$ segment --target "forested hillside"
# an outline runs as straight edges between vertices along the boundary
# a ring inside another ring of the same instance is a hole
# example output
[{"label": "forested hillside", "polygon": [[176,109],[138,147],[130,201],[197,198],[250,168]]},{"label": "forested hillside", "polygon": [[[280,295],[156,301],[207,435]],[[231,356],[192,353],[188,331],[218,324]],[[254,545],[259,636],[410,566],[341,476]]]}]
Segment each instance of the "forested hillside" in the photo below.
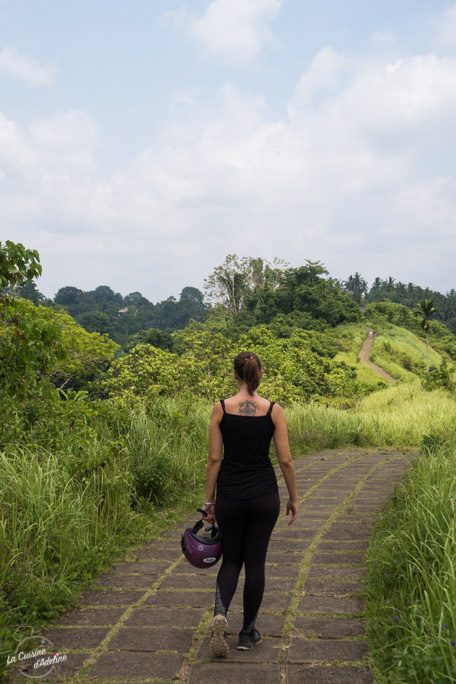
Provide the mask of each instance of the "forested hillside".
[{"label": "forested hillside", "polygon": [[[357,272],[341,282],[328,277],[328,272],[320,262],[307,262],[300,268],[290,268],[283,260],[275,259],[271,262],[260,258],[240,258],[235,255],[228,255],[224,263],[214,269],[205,281],[205,293],[192,286],[183,287],[178,300],[172,296],[154,304],[138,291],[124,296],[103,284],[89,292],[73,286],[61,287],[52,300],[46,299],[32,280],[16,287],[15,294],[36,304],[65,310],[88,332],[106,333],[127,351],[142,341],[170,351],[172,343],[170,333],[186,327],[190,320],[204,322],[209,316],[229,314],[239,327],[245,330],[252,325],[270,323],[277,318],[277,327],[293,325],[307,329],[321,330],[347,320],[359,320],[359,310],[372,303],[391,302],[413,309],[424,299],[431,299],[436,307],[435,320],[443,322],[452,332],[456,333],[456,293],[453,289],[445,295],[410,283],[405,284],[391,277],[384,279],[377,276],[371,285]],[[344,294],[353,301],[348,301]]]},{"label": "forested hillside", "polygon": [[344,288],[360,306],[376,302],[390,301],[411,308],[415,307],[416,303],[424,299],[431,299],[437,308],[436,319],[446,324],[452,332],[456,334],[456,290],[452,289],[445,294],[411,283],[404,283],[391,277],[384,279],[376,277],[370,287],[368,283],[357,271],[354,275],[350,275],[342,284]]}]

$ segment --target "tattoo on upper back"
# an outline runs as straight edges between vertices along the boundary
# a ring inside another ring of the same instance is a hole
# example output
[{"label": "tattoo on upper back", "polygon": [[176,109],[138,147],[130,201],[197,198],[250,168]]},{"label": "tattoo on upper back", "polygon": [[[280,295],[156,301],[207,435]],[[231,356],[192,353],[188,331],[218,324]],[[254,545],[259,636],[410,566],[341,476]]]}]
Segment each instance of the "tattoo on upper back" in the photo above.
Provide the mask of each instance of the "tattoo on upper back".
[{"label": "tattoo on upper back", "polygon": [[257,410],[256,404],[252,401],[245,401],[239,403],[239,414],[241,415],[252,416],[256,415],[256,408]]}]

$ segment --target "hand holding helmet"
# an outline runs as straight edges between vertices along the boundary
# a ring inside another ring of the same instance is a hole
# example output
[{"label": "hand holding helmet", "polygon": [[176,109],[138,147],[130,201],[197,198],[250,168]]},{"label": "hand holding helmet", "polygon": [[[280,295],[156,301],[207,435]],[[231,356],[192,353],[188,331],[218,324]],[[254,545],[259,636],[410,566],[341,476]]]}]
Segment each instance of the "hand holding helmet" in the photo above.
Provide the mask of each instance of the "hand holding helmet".
[{"label": "hand holding helmet", "polygon": [[[181,538],[181,548],[186,558],[194,567],[201,568],[210,567],[218,562],[222,554],[222,548],[220,532],[214,523],[205,529],[208,535],[200,532],[207,517],[206,516],[195,524],[193,528],[187,528]],[[196,509],[204,515],[206,512],[202,509]]]},{"label": "hand holding helmet", "polygon": [[215,504],[213,503],[208,502],[203,504],[203,508],[202,511],[205,515],[205,519],[209,522],[215,523],[215,515],[214,510]]}]

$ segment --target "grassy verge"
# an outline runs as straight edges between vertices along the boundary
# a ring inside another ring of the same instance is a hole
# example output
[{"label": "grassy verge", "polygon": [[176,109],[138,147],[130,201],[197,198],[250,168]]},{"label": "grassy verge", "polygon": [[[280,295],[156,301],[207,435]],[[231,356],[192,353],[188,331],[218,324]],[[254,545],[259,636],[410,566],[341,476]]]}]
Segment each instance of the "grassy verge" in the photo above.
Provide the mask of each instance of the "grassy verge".
[{"label": "grassy verge", "polygon": [[440,435],[447,436],[456,428],[456,402],[451,394],[443,390],[428,392],[422,389],[420,383],[416,381],[412,383],[394,386],[367,396],[359,403],[356,409],[344,411],[311,404],[295,406],[287,411],[291,445],[294,453],[309,453],[314,450],[324,448],[339,448],[347,446],[374,447],[396,447],[419,446],[424,436]]},{"label": "grassy verge", "polygon": [[379,682],[441,684],[456,680],[456,527],[455,523],[456,503],[456,448],[454,443],[434,449],[424,449],[379,520],[368,552],[369,570],[367,584],[368,608],[368,635],[371,646],[372,666]]},{"label": "grassy verge", "polygon": [[[205,402],[167,402],[156,402],[151,410],[138,406],[131,410],[100,410],[92,415],[85,411],[85,421],[78,428],[84,449],[78,452],[76,439],[61,440],[69,446],[50,451],[41,446],[25,446],[0,452],[0,466],[2,474],[0,481],[0,680],[8,653],[13,653],[16,645],[15,630],[20,623],[36,630],[75,604],[75,597],[107,567],[125,556],[129,550],[155,537],[170,525],[181,519],[201,501],[207,450],[209,407]],[[65,408],[74,418],[75,405]]]}]

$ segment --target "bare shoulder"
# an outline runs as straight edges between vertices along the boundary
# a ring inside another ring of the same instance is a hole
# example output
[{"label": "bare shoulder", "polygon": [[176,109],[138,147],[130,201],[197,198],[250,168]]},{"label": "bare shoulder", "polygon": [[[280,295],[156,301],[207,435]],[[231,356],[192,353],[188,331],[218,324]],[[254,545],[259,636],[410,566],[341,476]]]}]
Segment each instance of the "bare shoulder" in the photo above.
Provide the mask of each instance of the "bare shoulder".
[{"label": "bare shoulder", "polygon": [[223,413],[223,409],[220,401],[219,401],[213,406],[211,418],[217,419],[222,417]]},{"label": "bare shoulder", "polygon": [[278,421],[285,420],[285,415],[283,409],[280,404],[276,403],[275,402],[271,412],[271,417],[273,418],[274,422]]}]

